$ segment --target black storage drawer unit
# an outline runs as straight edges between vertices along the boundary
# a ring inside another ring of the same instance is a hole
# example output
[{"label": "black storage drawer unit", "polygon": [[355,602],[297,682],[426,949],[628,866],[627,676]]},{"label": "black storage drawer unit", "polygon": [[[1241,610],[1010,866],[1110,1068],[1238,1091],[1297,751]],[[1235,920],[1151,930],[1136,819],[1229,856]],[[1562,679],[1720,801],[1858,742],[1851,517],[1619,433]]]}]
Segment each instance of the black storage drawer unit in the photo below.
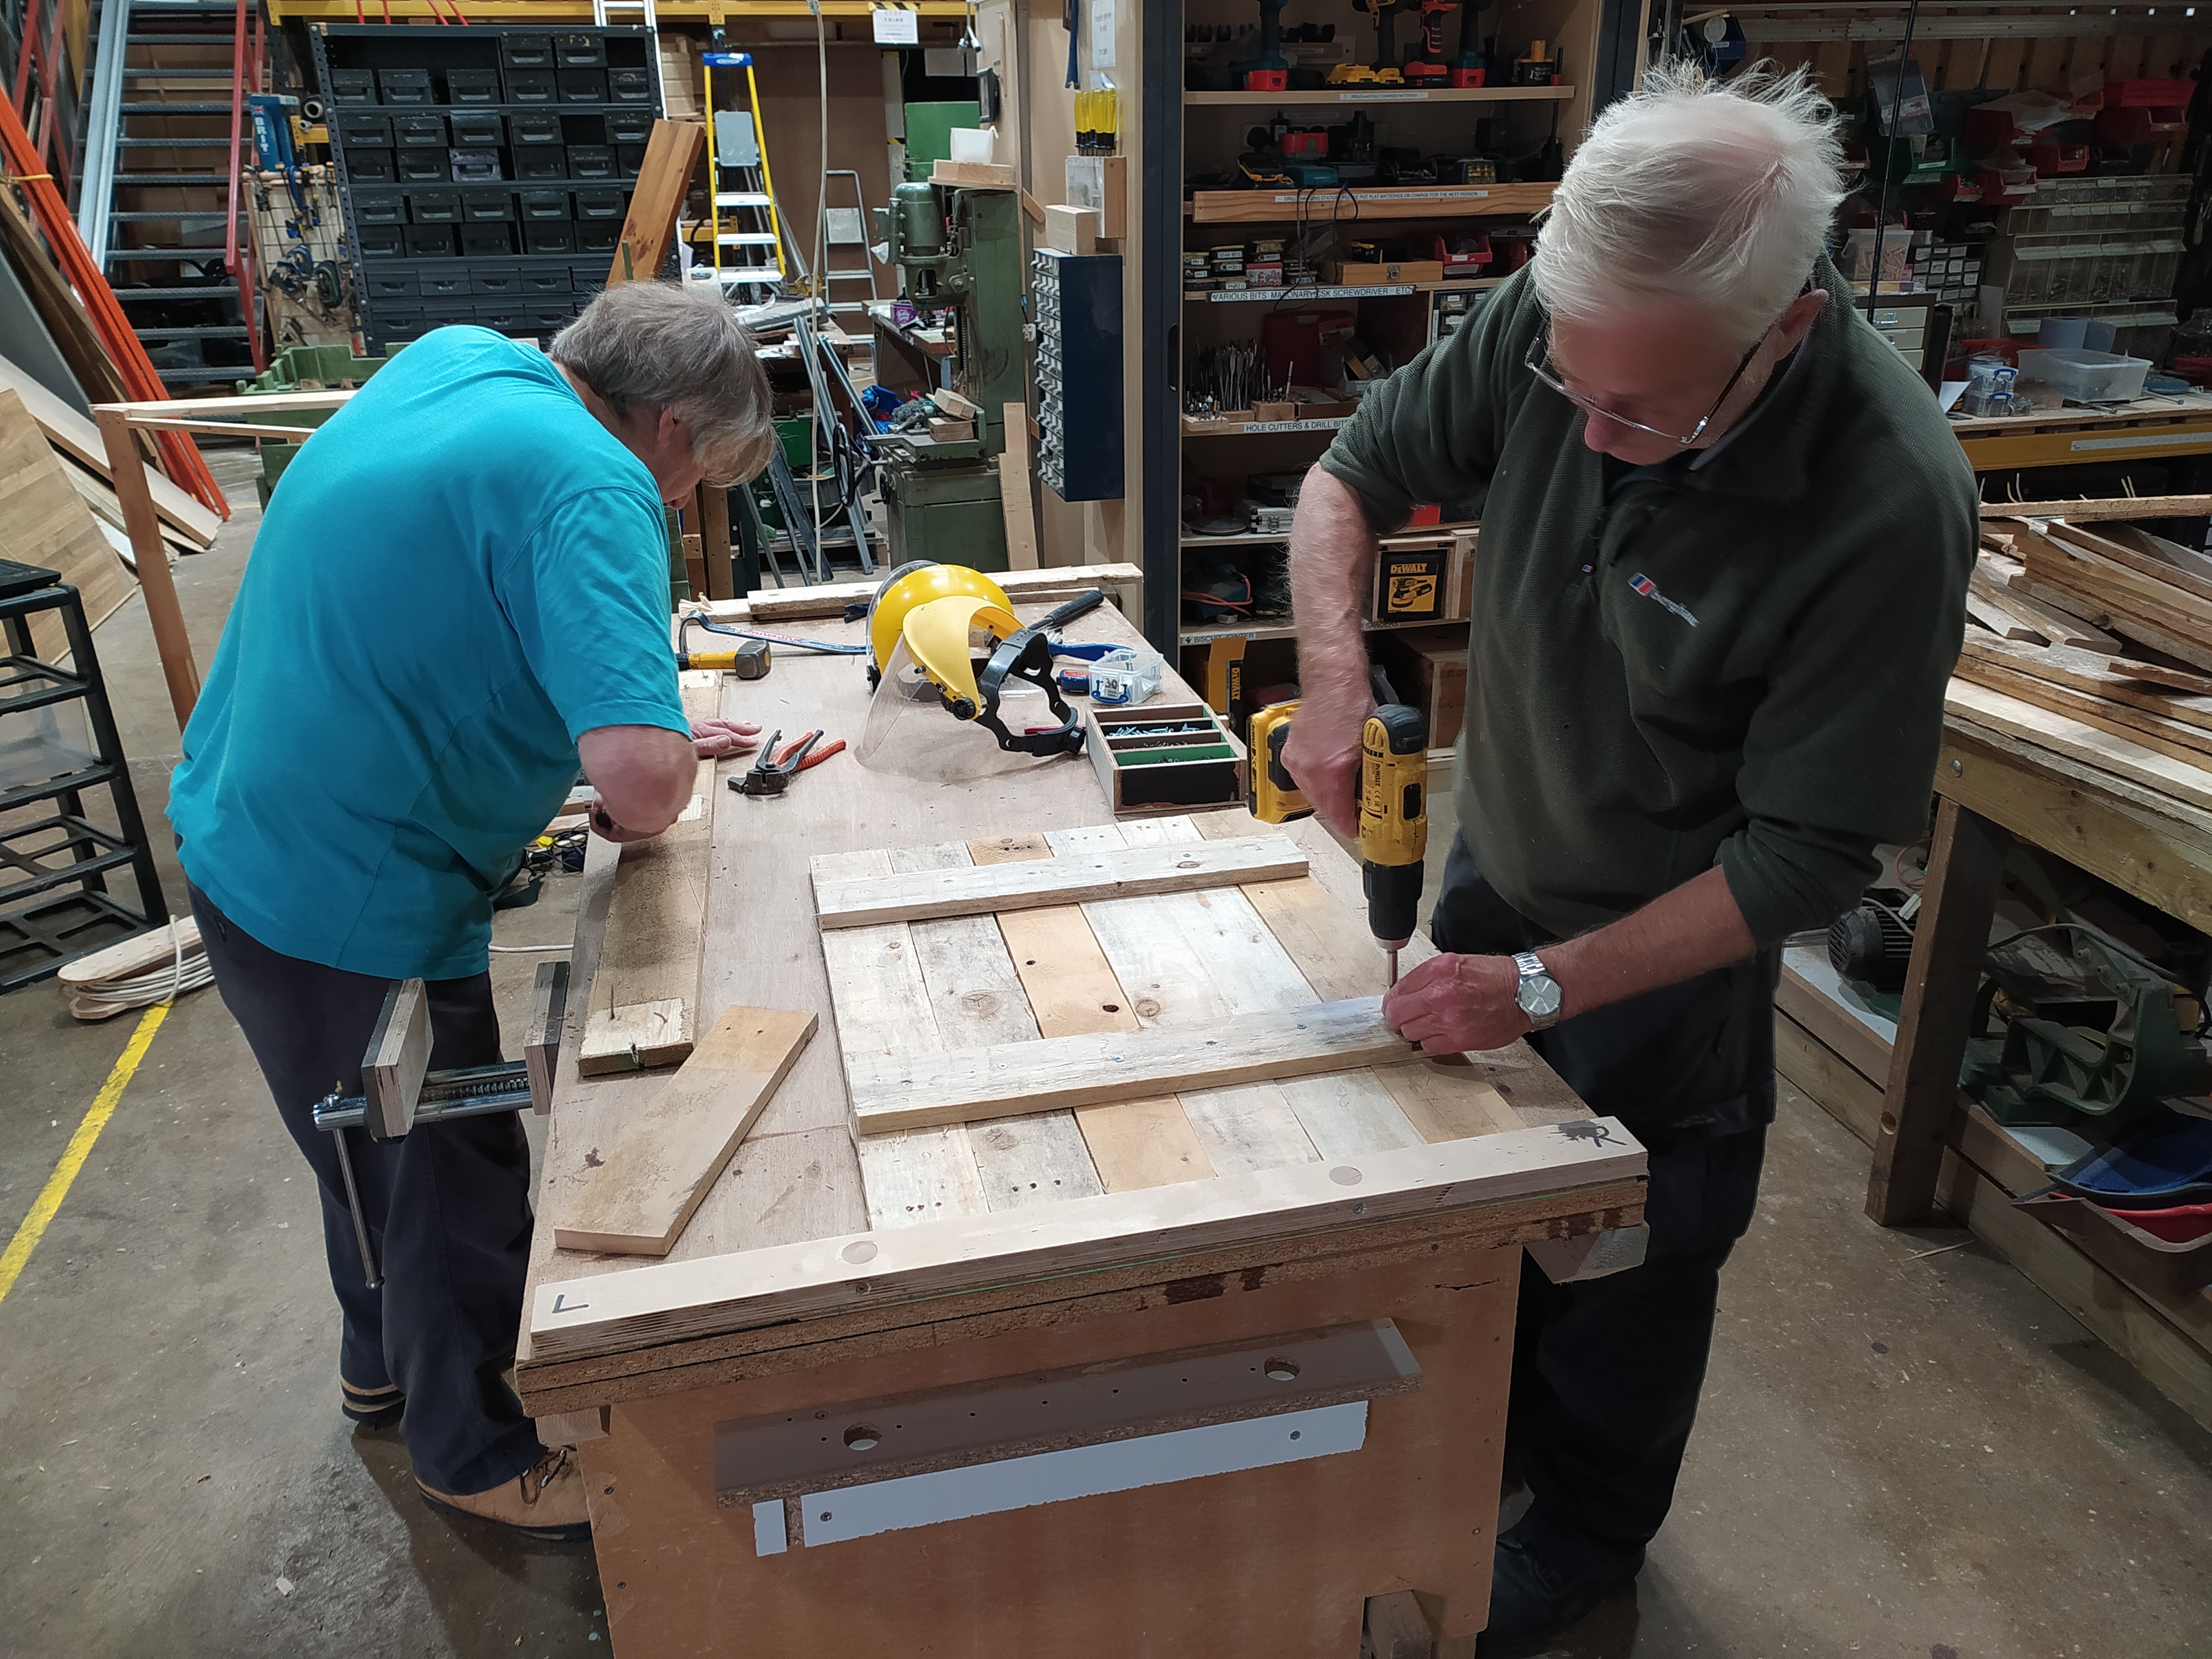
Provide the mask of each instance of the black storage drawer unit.
[{"label": "black storage drawer unit", "polygon": [[359,324],[372,347],[400,343],[453,322],[475,323],[528,337],[550,337],[605,285],[660,100],[653,32],[634,26],[471,24],[468,27],[307,23],[314,87],[327,100]]},{"label": "black storage drawer unit", "polygon": [[561,116],[552,110],[514,111],[508,118],[510,141],[514,146],[561,146],[565,141]]},{"label": "black storage drawer unit", "polygon": [[514,192],[503,188],[477,186],[460,191],[463,221],[472,223],[512,221],[516,217]]},{"label": "black storage drawer unit", "polygon": [[1122,344],[1121,261],[1118,255],[1079,256],[1039,248],[1032,253],[1030,287],[1036,309],[1035,375],[1038,401],[1037,477],[1066,501],[1117,499],[1123,495],[1121,368]]},{"label": "black storage drawer unit", "polygon": [[448,117],[451,144],[457,149],[496,149],[506,143],[506,125],[501,114],[490,110],[456,110]]},{"label": "black storage drawer unit", "polygon": [[471,222],[464,221],[459,234],[461,256],[465,258],[501,258],[510,256],[515,252],[514,227],[507,222]]},{"label": "black storage drawer unit", "polygon": [[404,224],[407,220],[405,198],[398,191],[363,191],[355,194],[355,222],[363,228]]},{"label": "black storage drawer unit", "polygon": [[392,117],[376,109],[346,108],[339,110],[334,125],[337,137],[348,149],[356,146],[389,148],[393,143]]},{"label": "black storage drawer unit", "polygon": [[380,100],[385,105],[428,106],[434,102],[430,72],[426,69],[389,69],[377,70],[376,75]]},{"label": "black storage drawer unit", "polygon": [[495,105],[501,101],[501,80],[497,69],[453,69],[447,70],[445,76],[448,103],[453,106]]}]

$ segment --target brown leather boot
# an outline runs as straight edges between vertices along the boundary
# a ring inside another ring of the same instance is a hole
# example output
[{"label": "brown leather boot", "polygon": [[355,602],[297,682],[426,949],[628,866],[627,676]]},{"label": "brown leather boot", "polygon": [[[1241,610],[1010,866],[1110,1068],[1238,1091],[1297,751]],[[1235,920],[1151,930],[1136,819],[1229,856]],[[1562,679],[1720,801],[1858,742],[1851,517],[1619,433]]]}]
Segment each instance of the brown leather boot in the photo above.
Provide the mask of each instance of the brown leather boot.
[{"label": "brown leather boot", "polygon": [[528,1471],[501,1486],[480,1493],[460,1495],[441,1492],[417,1480],[425,1501],[434,1510],[478,1518],[508,1527],[535,1539],[563,1542],[585,1541],[591,1537],[581,1474],[567,1448],[549,1449]]}]

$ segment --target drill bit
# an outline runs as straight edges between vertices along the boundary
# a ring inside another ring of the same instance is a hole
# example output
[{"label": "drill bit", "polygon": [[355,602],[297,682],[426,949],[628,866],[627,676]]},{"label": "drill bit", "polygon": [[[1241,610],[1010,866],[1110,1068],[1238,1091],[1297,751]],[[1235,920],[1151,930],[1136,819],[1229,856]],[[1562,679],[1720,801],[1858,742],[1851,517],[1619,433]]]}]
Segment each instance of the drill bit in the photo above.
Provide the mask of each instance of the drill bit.
[{"label": "drill bit", "polygon": [[1392,946],[1389,951],[1389,984],[1394,988],[1398,980],[1399,970],[1400,950]]}]

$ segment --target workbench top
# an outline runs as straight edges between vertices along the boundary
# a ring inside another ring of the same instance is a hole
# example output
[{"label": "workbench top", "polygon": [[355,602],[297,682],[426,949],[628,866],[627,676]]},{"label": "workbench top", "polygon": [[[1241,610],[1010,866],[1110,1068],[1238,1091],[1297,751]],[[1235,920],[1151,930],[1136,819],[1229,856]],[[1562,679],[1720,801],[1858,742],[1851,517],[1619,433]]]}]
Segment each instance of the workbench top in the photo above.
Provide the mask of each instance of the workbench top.
[{"label": "workbench top", "polygon": [[[698,1029],[738,1005],[816,1012],[822,1025],[676,1243],[666,1264],[702,1264],[743,1255],[744,1267],[701,1269],[719,1289],[793,1269],[807,1243],[896,1226],[901,1218],[872,1211],[854,1134],[808,863],[816,855],[1061,830],[1114,822],[1087,759],[1001,757],[985,732],[937,714],[917,776],[862,769],[854,759],[871,703],[862,659],[805,655],[778,647],[771,672],[758,682],[721,677],[720,714],[793,735],[819,726],[854,748],[799,777],[782,798],[744,799],[724,787],[748,760],[717,767]],[[668,1272],[637,1258],[556,1249],[551,1219],[599,1147],[669,1079],[668,1070],[585,1079],[576,1069],[580,1035],[617,859],[595,839],[579,913],[568,1025],[558,1060],[526,1302],[543,1310],[555,1291],[580,1304],[602,1274]],[[1522,1185],[1522,1218],[1541,1212],[1537,1237],[1632,1223],[1640,1215],[1641,1148],[1598,1122],[1524,1044],[1476,1058],[1471,1072],[1500,1088],[1521,1126],[1547,1130],[1544,1147],[1521,1155],[1556,1175]],[[566,1352],[533,1353],[526,1316],[517,1379],[534,1411],[579,1409],[585,1378],[664,1370],[678,1375],[734,1350],[697,1341],[718,1328],[692,1322],[635,1343],[618,1365],[580,1366]],[[1358,868],[1315,820],[1283,827],[1309,855],[1310,873],[1354,919],[1361,906]],[[1066,638],[1143,644],[1133,625],[1109,605],[1067,626]],[[1080,1202],[1127,1208],[1132,1243],[1159,1220],[1135,1194],[1097,1190]],[[830,620],[761,625],[831,641],[863,638],[862,625]],[[1071,1208],[1048,1190],[1018,1200],[1041,1235]],[[1372,955],[1373,992],[1382,989],[1382,957],[1360,929],[1358,943]],[[1383,1152],[1409,1169],[1444,1147]],[[1162,700],[1195,699],[1171,672]],[[1218,1180],[1153,1190],[1188,1194]],[[1417,937],[1407,964],[1433,952]],[[865,1246],[846,1245],[844,1260],[857,1262]],[[1025,622],[1047,607],[1017,606]],[[1245,833],[1265,828],[1235,814]]]}]

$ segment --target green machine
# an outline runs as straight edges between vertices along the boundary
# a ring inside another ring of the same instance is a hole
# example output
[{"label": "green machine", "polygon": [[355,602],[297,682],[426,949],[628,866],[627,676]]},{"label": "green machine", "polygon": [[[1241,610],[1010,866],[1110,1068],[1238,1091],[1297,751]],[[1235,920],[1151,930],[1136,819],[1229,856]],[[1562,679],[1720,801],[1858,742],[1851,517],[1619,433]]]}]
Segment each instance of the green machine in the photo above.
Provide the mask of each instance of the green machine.
[{"label": "green machine", "polygon": [[922,559],[1002,571],[1008,561],[996,458],[1006,447],[1003,410],[1008,404],[1027,406],[1022,245],[1016,191],[908,183],[896,186],[890,209],[878,210],[878,228],[902,275],[902,293],[917,311],[953,312],[950,386],[980,408],[975,440],[947,442],[910,433],[877,434],[869,440],[880,460],[879,483],[886,509],[890,566]]},{"label": "green machine", "polygon": [[[234,388],[240,397],[357,388],[389,359],[355,357],[346,346],[293,346],[276,355],[267,369],[255,380],[237,381]],[[301,445],[270,441],[260,445],[262,470],[255,480],[260,504],[265,510],[274,487]],[[310,428],[321,425],[332,410],[293,410],[253,416],[256,424],[294,426]]]}]

